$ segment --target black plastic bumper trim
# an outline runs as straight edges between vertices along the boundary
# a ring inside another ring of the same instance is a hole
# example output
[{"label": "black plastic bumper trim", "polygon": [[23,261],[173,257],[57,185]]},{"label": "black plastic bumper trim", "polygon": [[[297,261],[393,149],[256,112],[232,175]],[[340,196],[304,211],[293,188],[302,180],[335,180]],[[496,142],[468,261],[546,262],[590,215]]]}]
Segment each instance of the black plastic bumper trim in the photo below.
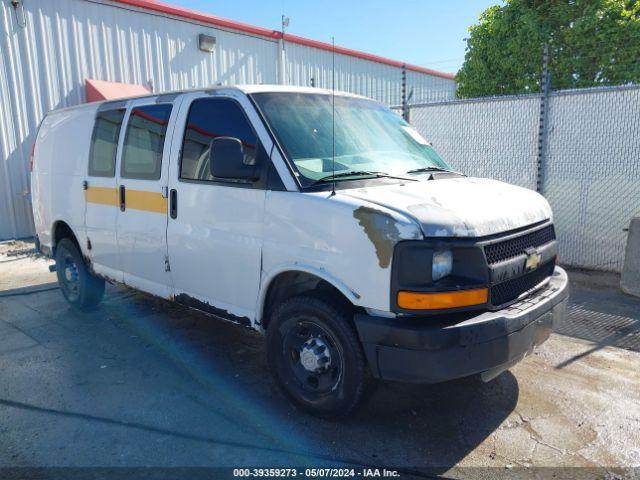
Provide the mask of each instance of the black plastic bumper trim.
[{"label": "black plastic bumper trim", "polygon": [[455,322],[450,320],[434,318],[385,318],[362,314],[355,315],[354,319],[370,368],[375,376],[380,378],[417,383],[434,383],[492,370],[511,363],[548,338],[554,323],[566,315],[566,305],[569,291],[567,273],[557,266],[553,275],[545,287],[503,310],[483,312],[476,316]]}]

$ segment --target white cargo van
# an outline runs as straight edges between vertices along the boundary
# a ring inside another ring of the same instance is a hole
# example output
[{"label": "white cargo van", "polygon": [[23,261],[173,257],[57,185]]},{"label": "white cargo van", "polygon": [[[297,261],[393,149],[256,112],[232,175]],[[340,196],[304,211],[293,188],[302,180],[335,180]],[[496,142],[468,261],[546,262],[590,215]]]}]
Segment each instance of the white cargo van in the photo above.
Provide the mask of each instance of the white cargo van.
[{"label": "white cargo van", "polygon": [[556,266],[557,246],[549,203],[536,192],[496,181],[469,177],[451,170],[428,143],[397,114],[367,98],[317,89],[264,86],[248,86],[173,93],[84,105],[49,113],[40,127],[34,149],[32,180],[33,204],[39,248],[54,257],[61,291],[72,306],[82,309],[95,307],[104,295],[105,279],[156,295],[265,333],[269,364],[277,383],[293,402],[320,416],[344,415],[358,405],[370,381],[377,379],[430,383],[479,374],[487,381],[518,361],[549,336],[553,323],[564,315],[568,293],[566,272]]}]

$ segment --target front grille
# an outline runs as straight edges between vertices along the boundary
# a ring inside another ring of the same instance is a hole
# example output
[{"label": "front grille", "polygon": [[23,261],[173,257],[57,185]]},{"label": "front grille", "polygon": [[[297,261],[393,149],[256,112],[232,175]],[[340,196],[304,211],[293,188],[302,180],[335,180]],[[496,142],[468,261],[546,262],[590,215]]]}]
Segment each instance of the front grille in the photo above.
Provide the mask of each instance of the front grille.
[{"label": "front grille", "polygon": [[485,246],[484,250],[489,264],[490,265],[515,257],[524,253],[526,249],[533,247],[539,247],[556,239],[553,224],[531,233],[525,234],[521,236]]},{"label": "front grille", "polygon": [[554,270],[555,264],[553,260],[541,266],[537,269],[519,277],[511,279],[495,285],[491,287],[491,304],[494,306],[500,306],[518,298],[523,293],[534,288],[536,286],[552,275]]}]

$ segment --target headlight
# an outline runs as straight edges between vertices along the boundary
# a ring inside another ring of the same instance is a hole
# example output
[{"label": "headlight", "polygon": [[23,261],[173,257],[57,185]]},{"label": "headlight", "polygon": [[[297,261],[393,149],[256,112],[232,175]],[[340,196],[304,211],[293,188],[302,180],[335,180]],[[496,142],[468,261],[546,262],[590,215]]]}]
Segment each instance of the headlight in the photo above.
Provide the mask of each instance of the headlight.
[{"label": "headlight", "polygon": [[440,250],[434,252],[433,256],[432,265],[432,280],[436,281],[449,275],[452,273],[453,263],[453,256],[451,250]]},{"label": "headlight", "polygon": [[398,242],[394,248],[391,277],[391,310],[398,313],[414,313],[420,311],[429,312],[448,309],[467,308],[473,305],[481,305],[486,304],[488,296],[487,286],[490,282],[488,266],[482,246],[469,239],[431,239],[429,240],[413,240]]}]

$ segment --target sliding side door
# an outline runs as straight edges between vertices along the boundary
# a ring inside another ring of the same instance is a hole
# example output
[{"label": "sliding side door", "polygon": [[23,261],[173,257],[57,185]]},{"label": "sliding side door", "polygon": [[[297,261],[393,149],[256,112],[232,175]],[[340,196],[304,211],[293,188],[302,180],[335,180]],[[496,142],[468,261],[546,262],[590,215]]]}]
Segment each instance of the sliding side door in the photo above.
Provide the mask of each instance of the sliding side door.
[{"label": "sliding side door", "polygon": [[117,225],[119,250],[121,267],[124,273],[124,283],[144,291],[166,298],[171,295],[171,280],[168,268],[166,234],[168,213],[167,190],[170,143],[169,138],[175,122],[174,103],[156,103],[156,98],[142,98],[131,102],[131,106],[125,121],[126,126],[118,174],[118,187],[119,209]]}]

